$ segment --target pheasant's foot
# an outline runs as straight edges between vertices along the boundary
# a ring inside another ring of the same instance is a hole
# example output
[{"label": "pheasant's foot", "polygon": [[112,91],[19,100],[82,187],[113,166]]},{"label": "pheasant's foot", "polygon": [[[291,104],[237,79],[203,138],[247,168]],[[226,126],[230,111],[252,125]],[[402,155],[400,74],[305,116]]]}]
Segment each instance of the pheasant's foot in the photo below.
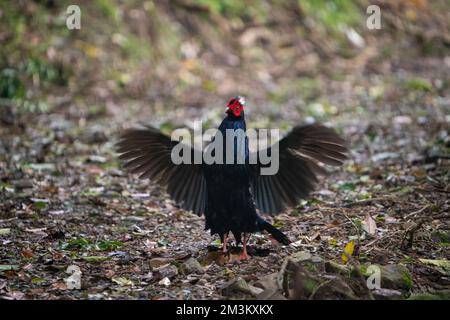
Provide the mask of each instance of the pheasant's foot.
[{"label": "pheasant's foot", "polygon": [[228,245],[227,247],[228,241],[228,233],[227,233],[223,235],[223,247],[222,249],[224,254],[226,254],[228,251]]}]

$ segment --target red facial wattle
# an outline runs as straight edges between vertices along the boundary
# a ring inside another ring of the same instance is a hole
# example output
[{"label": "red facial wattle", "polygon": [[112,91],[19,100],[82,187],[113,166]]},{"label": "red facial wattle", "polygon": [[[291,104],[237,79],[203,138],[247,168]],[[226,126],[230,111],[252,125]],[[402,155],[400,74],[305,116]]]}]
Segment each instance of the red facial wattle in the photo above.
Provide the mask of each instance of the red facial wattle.
[{"label": "red facial wattle", "polygon": [[242,104],[240,103],[239,99],[234,98],[232,99],[231,99],[227,106],[227,112],[229,112],[231,111],[235,117],[240,117],[242,112],[244,109]]}]

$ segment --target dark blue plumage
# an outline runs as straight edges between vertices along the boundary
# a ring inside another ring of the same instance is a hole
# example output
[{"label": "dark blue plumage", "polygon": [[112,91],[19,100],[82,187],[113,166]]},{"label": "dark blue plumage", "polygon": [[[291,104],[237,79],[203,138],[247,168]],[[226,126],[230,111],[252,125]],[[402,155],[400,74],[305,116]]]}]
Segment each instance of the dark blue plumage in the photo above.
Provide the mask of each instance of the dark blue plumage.
[{"label": "dark blue plumage", "polygon": [[[218,132],[223,138],[223,163],[208,164],[182,163],[175,164],[171,157],[174,147],[178,144],[155,128],[149,127],[142,129],[130,129],[123,133],[117,145],[117,151],[121,154],[119,158],[126,161],[124,167],[134,173],[140,173],[140,178],[149,178],[154,182],[164,186],[171,198],[183,208],[198,214],[204,214],[206,219],[205,229],[210,229],[212,234],[218,234],[223,242],[225,253],[229,233],[233,234],[237,243],[243,243],[243,257],[247,259],[246,243],[250,234],[259,231],[266,231],[278,242],[288,244],[289,240],[283,233],[259,216],[257,212],[273,215],[282,212],[289,207],[295,206],[312,191],[318,181],[317,175],[326,173],[319,163],[336,166],[341,165],[346,158],[347,149],[343,140],[332,129],[316,124],[294,127],[292,131],[277,143],[279,171],[271,175],[263,175],[260,170],[266,166],[261,163],[250,164],[248,142],[245,136],[246,126],[244,115],[245,100],[240,96],[231,98],[227,105],[227,115],[220,125]],[[227,129],[242,134],[232,138],[234,148],[227,148]],[[184,145],[186,152],[202,156],[204,152]],[[229,164],[227,155],[233,155],[233,163]],[[272,155],[273,144],[265,151]]]},{"label": "dark blue plumage", "polygon": [[[207,198],[205,212],[205,216],[206,220],[205,229],[210,229],[212,234],[219,234],[222,240],[224,235],[231,231],[238,243],[241,242],[241,233],[252,233],[260,230],[258,225],[256,209],[250,190],[250,174],[248,164],[249,151],[247,140],[235,137],[233,142],[234,146],[234,164],[219,164],[205,165],[204,170],[207,187]],[[223,150],[224,159],[226,161],[227,129],[246,131],[246,125],[243,112],[239,118],[229,113],[219,126],[218,130],[224,139]],[[238,154],[238,150],[245,151],[245,164],[237,164]]]}]

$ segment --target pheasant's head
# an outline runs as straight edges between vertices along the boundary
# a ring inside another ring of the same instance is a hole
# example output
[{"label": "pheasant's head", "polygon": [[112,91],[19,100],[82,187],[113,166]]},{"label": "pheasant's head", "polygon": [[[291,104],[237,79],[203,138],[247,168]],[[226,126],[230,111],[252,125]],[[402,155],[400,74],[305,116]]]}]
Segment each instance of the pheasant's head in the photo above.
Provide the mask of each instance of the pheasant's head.
[{"label": "pheasant's head", "polygon": [[231,98],[227,104],[226,113],[234,115],[235,117],[239,117],[241,116],[243,111],[244,111],[244,107],[246,103],[244,97],[240,96],[236,96]]}]

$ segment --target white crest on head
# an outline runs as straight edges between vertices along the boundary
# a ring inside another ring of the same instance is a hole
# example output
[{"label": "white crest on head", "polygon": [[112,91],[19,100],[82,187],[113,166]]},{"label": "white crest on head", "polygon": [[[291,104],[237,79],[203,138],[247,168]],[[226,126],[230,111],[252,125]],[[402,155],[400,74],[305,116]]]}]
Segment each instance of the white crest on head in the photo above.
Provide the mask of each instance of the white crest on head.
[{"label": "white crest on head", "polygon": [[240,104],[244,106],[246,103],[246,101],[244,97],[242,96],[238,96],[238,100]]}]

